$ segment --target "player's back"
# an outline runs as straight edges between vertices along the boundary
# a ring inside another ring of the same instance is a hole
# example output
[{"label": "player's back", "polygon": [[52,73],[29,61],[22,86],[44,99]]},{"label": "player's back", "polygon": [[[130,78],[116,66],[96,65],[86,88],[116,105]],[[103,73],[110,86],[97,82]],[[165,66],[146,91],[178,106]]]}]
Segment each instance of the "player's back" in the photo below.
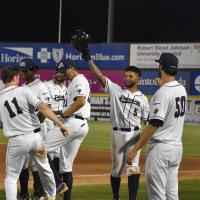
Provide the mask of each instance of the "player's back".
[{"label": "player's back", "polygon": [[[15,86],[10,86],[0,91],[0,119],[3,123],[3,127],[4,133],[7,137],[24,134],[32,132],[34,129],[39,128],[39,120],[33,122],[33,117],[35,121],[35,115],[34,110],[35,112],[35,107],[32,105],[36,105],[38,100],[34,99],[36,98],[31,99],[32,95],[33,97],[31,90],[28,88],[19,87]],[[29,99],[31,103],[32,101],[32,104],[29,103]]]},{"label": "player's back", "polygon": [[68,87],[67,102],[67,106],[65,110],[64,108],[64,111],[68,109],[74,102],[75,98],[78,96],[85,96],[86,100],[85,105],[79,109],[79,110],[74,113],[75,115],[79,115],[85,118],[89,118],[90,116],[90,88],[89,83],[83,74],[80,74],[75,77],[74,78],[70,83]]},{"label": "player's back", "polygon": [[45,84],[39,79],[35,79],[34,81],[24,86],[30,87],[31,89],[37,97],[45,103],[49,104],[50,102],[49,103],[50,99],[50,96],[47,88]]},{"label": "player's back", "polygon": [[[154,112],[154,114],[161,118],[164,122],[163,126],[158,128],[156,132],[153,137],[153,139],[157,139],[160,140],[165,141],[172,144],[178,145],[182,143],[182,135],[184,122],[187,97],[186,91],[184,87],[176,81],[171,81],[160,88],[153,97],[152,100],[151,105],[154,104],[155,108],[153,112]],[[162,102],[159,102],[159,99],[162,99]],[[163,105],[161,106],[163,107],[159,107],[159,104]],[[156,107],[156,104],[158,104],[158,107]]]}]

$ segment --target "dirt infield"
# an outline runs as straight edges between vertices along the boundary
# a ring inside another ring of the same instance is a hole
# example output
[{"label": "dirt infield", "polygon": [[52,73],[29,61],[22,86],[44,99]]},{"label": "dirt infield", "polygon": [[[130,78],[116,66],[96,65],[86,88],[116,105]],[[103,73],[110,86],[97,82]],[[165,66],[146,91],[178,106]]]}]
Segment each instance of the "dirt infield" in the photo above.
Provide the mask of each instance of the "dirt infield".
[{"label": "dirt infield", "polygon": [[[109,183],[109,175],[111,167],[111,162],[110,155],[109,151],[97,150],[80,150],[74,164],[74,184],[76,185],[87,184],[98,184]],[[181,164],[179,172],[179,178],[182,179],[200,179],[200,158],[186,158],[184,157]],[[5,165],[6,145],[4,144],[0,144],[0,187],[3,187],[5,175]],[[144,156],[141,156],[141,161],[142,179],[140,180],[144,180]],[[122,182],[126,182],[126,177],[124,174]]]}]

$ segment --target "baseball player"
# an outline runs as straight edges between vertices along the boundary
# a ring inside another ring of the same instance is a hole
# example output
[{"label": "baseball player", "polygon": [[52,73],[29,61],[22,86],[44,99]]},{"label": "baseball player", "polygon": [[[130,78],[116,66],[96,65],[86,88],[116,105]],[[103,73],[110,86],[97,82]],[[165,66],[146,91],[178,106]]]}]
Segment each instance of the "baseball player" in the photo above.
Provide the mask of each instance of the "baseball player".
[{"label": "baseball player", "polygon": [[[49,105],[50,108],[51,99],[50,95],[46,86],[43,82],[36,77],[37,65],[36,67],[32,59],[24,59],[20,61],[20,67],[22,74],[23,78],[25,81],[25,87],[30,87],[31,89],[37,96],[43,102]],[[33,175],[34,181],[34,190],[32,200],[36,200],[43,196],[43,189],[41,183],[36,166],[35,165],[31,160],[27,159],[27,162],[25,166],[25,169],[23,169],[21,175],[20,173],[21,194],[23,200],[23,196],[28,196],[28,167],[28,163],[29,165]],[[42,137],[46,137],[45,136],[47,132],[47,126],[46,124],[44,115],[41,114],[43,113],[37,112],[38,117],[40,121],[40,126],[42,131]],[[57,181],[57,176],[55,176],[56,180],[56,185],[57,189],[56,191],[57,195],[58,193],[60,194],[67,190],[67,188],[65,184],[61,181]],[[50,162],[50,166],[55,174],[55,171]]]},{"label": "baseball player", "polygon": [[[40,100],[48,105],[50,105],[50,95],[47,88],[43,82],[37,78],[35,74],[36,74],[38,68],[34,63],[32,59],[27,58],[21,60],[19,66],[21,71],[21,75],[23,79],[25,82],[24,87],[29,87]],[[19,195],[19,199],[23,199],[27,197],[28,198],[29,197],[28,190],[28,185],[29,173],[28,166],[31,169],[34,181],[33,187],[34,189],[32,196],[32,200],[36,200],[40,198],[43,194],[43,190],[41,182],[39,176],[38,171],[34,163],[34,160],[33,162],[27,157],[24,167],[20,175],[20,179],[21,191]],[[41,132],[43,137],[46,135],[47,131],[46,123],[44,120],[45,118],[43,114],[37,111],[36,112],[40,122]]]},{"label": "baseball player", "polygon": [[[63,68],[58,68],[58,66],[57,65],[54,77],[55,78],[51,80],[44,83],[47,87],[51,98],[51,110],[57,115],[61,115],[63,109],[66,105],[66,102],[67,88],[64,83],[64,82],[66,79],[65,74],[65,70],[61,69]],[[53,152],[49,153],[51,159],[52,159],[54,166],[54,167],[58,174],[59,172],[59,162],[60,152],[60,148]],[[45,119],[45,122],[46,120],[48,130],[52,129],[55,125],[54,124],[51,120]]]},{"label": "baseball player", "polygon": [[[76,45],[76,40],[72,41],[75,48],[82,53],[82,58],[87,61],[90,68],[96,75],[102,85],[107,93],[110,94],[111,109],[110,112],[110,120],[112,124],[111,148],[112,160],[112,170],[110,178],[113,195],[113,200],[120,200],[119,193],[121,177],[123,171],[125,166],[127,172],[128,178],[129,200],[135,200],[137,195],[139,184],[140,170],[139,165],[139,161],[140,151],[138,151],[137,156],[126,166],[126,158],[127,154],[133,146],[133,144],[125,146],[125,144],[131,140],[137,140],[139,136],[141,125],[142,120],[146,123],[148,117],[149,107],[148,101],[145,95],[137,89],[137,84],[141,76],[141,72],[138,68],[134,66],[130,66],[125,69],[125,88],[123,88],[115,83],[114,83],[108,78],[104,76],[100,70],[94,63],[91,58],[87,44],[87,42],[82,41],[82,46],[79,46],[80,42],[85,36],[84,32],[80,32],[72,38],[76,38],[80,41]],[[120,151],[122,147],[123,147],[123,151]]]},{"label": "baseball player", "polygon": [[40,174],[44,190],[47,195],[47,199],[55,200],[56,191],[55,182],[53,174],[48,162],[44,145],[43,139],[40,133],[41,132],[40,125],[37,115],[35,113],[35,109],[37,109],[47,117],[55,122],[59,126],[62,133],[60,131],[60,135],[64,134],[65,135],[67,134],[67,130],[64,125],[48,107],[48,106],[40,101],[28,87],[24,88],[18,87],[19,83],[19,72],[17,68],[11,67],[5,67],[2,71],[2,79],[5,84],[5,88],[0,91],[0,119],[3,123],[3,131],[5,135],[9,138],[7,150],[6,161],[6,177],[5,182],[6,200],[16,200],[17,196],[17,180],[21,171],[27,155],[29,152],[30,158],[34,160],[36,164]]},{"label": "baseball player", "polygon": [[168,53],[163,53],[158,60],[155,61],[159,63],[159,75],[161,87],[159,89],[152,98],[150,105],[149,124],[144,130],[142,135],[128,156],[127,163],[129,163],[136,154],[137,151],[147,142],[149,142],[145,167],[145,172],[147,181],[148,195],[150,200],[164,200],[168,199],[173,200],[178,200],[178,170],[182,156],[182,137],[187,97],[186,91],[184,87],[176,81],[175,77],[178,70],[178,59],[174,54]]},{"label": "baseball player", "polygon": [[[87,120],[90,116],[90,89],[89,84],[87,80],[84,75],[79,73],[71,60],[65,60],[58,63],[57,68],[65,70],[65,74],[67,78],[70,82],[68,86],[67,99],[67,107],[63,109],[63,113],[61,115],[64,119],[64,123],[68,129],[69,135],[66,137],[56,133],[60,130],[56,127],[50,130],[45,138],[45,143],[47,152],[51,152],[61,147],[60,162],[60,173],[62,174],[63,180],[66,184],[69,190],[64,194],[64,200],[71,200],[71,193],[73,182],[72,169],[74,160],[77,154],[79,148],[82,142],[86,136],[88,132],[88,125]],[[63,152],[63,148],[66,150]]]}]

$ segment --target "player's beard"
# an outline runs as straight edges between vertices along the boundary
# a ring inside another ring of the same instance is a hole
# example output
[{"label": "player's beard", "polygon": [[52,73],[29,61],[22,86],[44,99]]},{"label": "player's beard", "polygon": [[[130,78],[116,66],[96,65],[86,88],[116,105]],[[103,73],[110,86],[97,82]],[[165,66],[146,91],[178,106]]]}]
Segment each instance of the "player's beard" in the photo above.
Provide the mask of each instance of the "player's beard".
[{"label": "player's beard", "polygon": [[161,78],[161,70],[159,69],[158,73],[158,77]]},{"label": "player's beard", "polygon": [[130,88],[135,86],[137,84],[135,83],[131,83],[124,85],[127,87],[125,88]]}]

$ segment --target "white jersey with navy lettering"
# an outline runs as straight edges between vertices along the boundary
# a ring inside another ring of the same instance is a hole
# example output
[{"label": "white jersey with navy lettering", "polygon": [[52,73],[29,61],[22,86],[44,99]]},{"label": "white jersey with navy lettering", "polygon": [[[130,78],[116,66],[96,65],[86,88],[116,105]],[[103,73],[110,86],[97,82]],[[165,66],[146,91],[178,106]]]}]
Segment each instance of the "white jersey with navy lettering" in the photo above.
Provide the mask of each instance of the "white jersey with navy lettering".
[{"label": "white jersey with navy lettering", "polygon": [[86,100],[86,102],[84,106],[79,109],[79,110],[74,113],[74,115],[77,115],[82,117],[86,119],[90,118],[90,88],[88,80],[87,80],[83,74],[78,74],[77,76],[73,78],[73,79],[70,83],[68,87],[67,104],[66,110],[65,108],[63,111],[63,112],[67,110],[67,109],[71,107],[71,106],[74,102],[76,97],[81,96],[85,96]]},{"label": "white jersey with navy lettering", "polygon": [[[65,106],[66,108],[66,103],[67,87],[63,84],[61,88],[58,84],[55,84],[54,80],[50,80],[50,81],[45,82],[45,86],[46,85],[50,95],[51,101],[51,110],[55,112],[58,111],[62,111]],[[48,130],[52,129],[55,126],[53,122],[49,119],[45,119],[45,122],[46,120]]]},{"label": "white jersey with navy lettering", "polygon": [[24,86],[30,87],[31,89],[34,93],[42,102],[47,104],[51,104],[51,100],[50,95],[48,89],[45,84],[46,83],[44,83],[39,79],[38,78],[36,79],[32,82]]},{"label": "white jersey with navy lettering", "polygon": [[[48,90],[46,86],[41,80],[37,79],[34,80],[34,81],[26,85],[24,85],[24,88],[28,87],[33,91],[34,95],[36,95],[38,99],[40,99],[43,103],[50,104],[51,102],[50,96]],[[35,124],[39,123],[38,122],[38,116],[36,115],[34,115],[32,119],[32,123]],[[36,110],[35,112],[37,113],[38,111]]]},{"label": "white jersey with navy lettering", "polygon": [[185,88],[180,84],[176,81],[171,81],[171,82],[164,84],[155,94],[152,98],[150,105],[150,111],[149,120],[154,119],[158,119],[163,121],[164,123],[162,127],[159,127],[153,136],[152,139],[157,140],[171,144],[178,145],[182,144],[182,136],[185,114],[185,108],[187,100],[187,96]]},{"label": "white jersey with navy lettering", "polygon": [[[3,129],[5,136],[9,137],[33,132],[33,130],[39,128],[40,124],[38,118],[36,118],[35,110],[37,107],[41,102],[28,87],[24,88],[25,87],[10,86],[0,91],[0,119],[3,123]],[[34,118],[35,121],[35,117],[36,119],[35,123],[32,123]]]},{"label": "white jersey with navy lettering", "polygon": [[149,107],[148,101],[146,96],[141,92],[139,91],[132,93],[128,90],[121,87],[115,83],[113,83],[110,79],[106,78],[106,82],[105,91],[110,94],[111,109],[110,112],[110,119],[113,127],[118,127],[123,128],[123,127],[127,128],[130,127],[137,127],[135,126],[141,127],[141,120],[145,121],[148,119]]},{"label": "white jersey with navy lettering", "polygon": [[47,86],[51,99],[51,109],[54,111],[62,111],[64,106],[66,105],[66,99],[67,91],[67,87],[63,84],[61,88],[58,84],[55,84],[54,80],[50,80],[50,81],[45,82],[46,87]]}]

